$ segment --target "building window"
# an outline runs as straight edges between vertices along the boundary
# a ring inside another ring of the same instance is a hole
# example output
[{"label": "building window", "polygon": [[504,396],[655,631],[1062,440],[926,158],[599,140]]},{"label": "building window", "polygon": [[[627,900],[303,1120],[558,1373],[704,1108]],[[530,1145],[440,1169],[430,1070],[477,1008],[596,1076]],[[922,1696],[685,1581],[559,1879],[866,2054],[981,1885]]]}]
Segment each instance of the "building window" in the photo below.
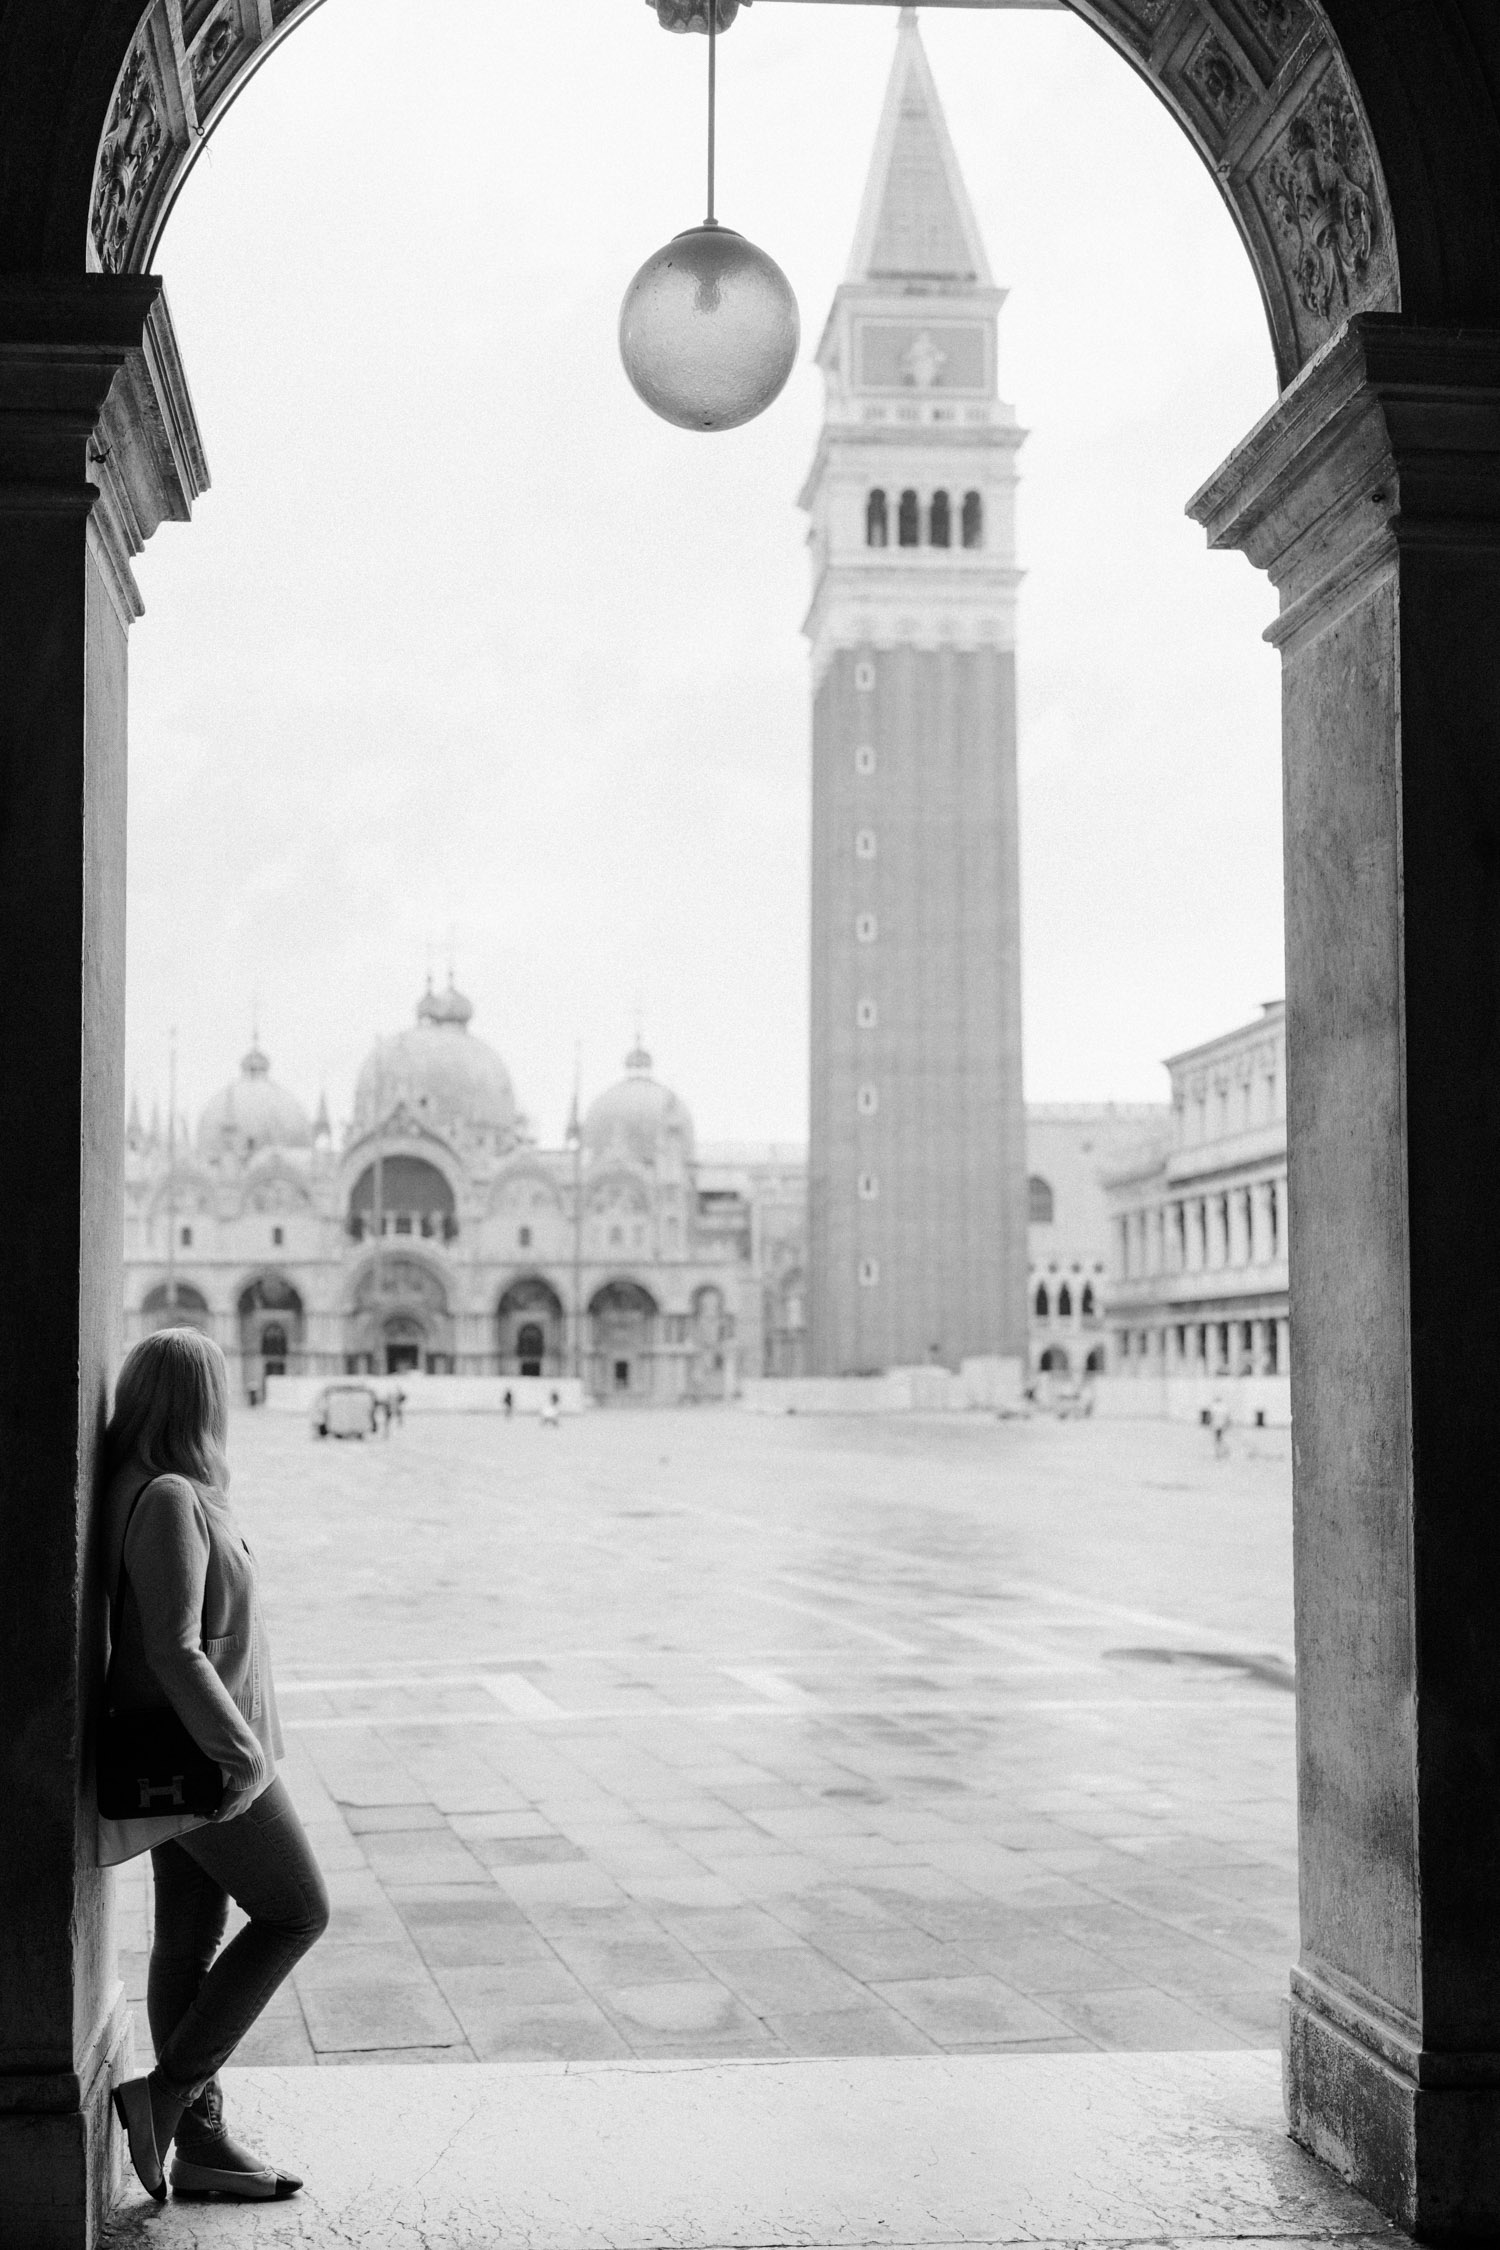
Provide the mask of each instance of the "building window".
[{"label": "building window", "polygon": [[1085,1283],[1082,1293],[1080,1309],[1082,1317],[1086,1320],[1093,1319],[1096,1313],[1096,1300],[1091,1284]]},{"label": "building window", "polygon": [[857,831],[855,839],[855,853],[858,858],[866,860],[874,860],[877,850],[876,834],[872,829],[864,828]]},{"label": "building window", "polygon": [[1068,1285],[1065,1281],[1059,1288],[1057,1303],[1059,1318],[1070,1318],[1072,1314],[1072,1296]]},{"label": "building window", "polygon": [[1045,1320],[1050,1317],[1050,1303],[1049,1294],[1045,1284],[1039,1284],[1035,1294],[1034,1313],[1038,1319]]},{"label": "building window", "polygon": [[878,1200],[879,1188],[878,1177],[875,1173],[867,1171],[858,1175],[858,1196],[864,1200]]},{"label": "building window", "polygon": [[870,692],[875,688],[875,667],[871,661],[865,659],[857,662],[854,669],[854,684],[857,691]]},{"label": "building window", "polygon": [[1280,1208],[1277,1184],[1273,1182],[1269,1186],[1267,1196],[1267,1215],[1270,1258],[1274,1261],[1280,1258]]},{"label": "building window", "polygon": [[860,1260],[858,1272],[859,1282],[862,1287],[873,1287],[878,1285],[879,1277],[879,1262],[871,1256]]},{"label": "building window", "polygon": [[984,542],[982,497],[978,491],[970,490],[965,494],[962,505],[961,524],[962,545],[967,549],[977,549],[982,547]]},{"label": "building window", "polygon": [[281,1247],[284,1243],[284,1228],[280,1225],[274,1225],[271,1230],[271,1235],[273,1247]]},{"label": "building window", "polygon": [[858,775],[865,776],[872,775],[876,769],[876,753],[871,745],[860,745],[855,752],[855,768]]},{"label": "building window", "polygon": [[855,931],[857,941],[863,943],[872,943],[876,941],[878,930],[877,918],[873,913],[864,912],[856,916]]},{"label": "building window", "polygon": [[876,1027],[878,1019],[878,1013],[875,1001],[870,998],[863,998],[856,1003],[856,1022],[859,1029],[872,1029]]},{"label": "building window", "polygon": [[528,1226],[521,1226],[518,1230],[518,1246],[523,1249],[529,1248],[532,1243],[532,1229]]},{"label": "building window", "polygon": [[871,491],[867,499],[866,516],[866,535],[867,545],[872,548],[884,548],[888,543],[888,525],[886,493],[878,488]]},{"label": "building window", "polygon": [[903,548],[919,546],[920,541],[920,514],[917,492],[909,487],[901,493],[898,509],[898,544]]},{"label": "building window", "polygon": [[1033,1175],[1028,1179],[1028,1222],[1035,1224],[1053,1224],[1055,1207],[1053,1190],[1049,1182],[1041,1176]]},{"label": "building window", "polygon": [[189,1225],[183,1225],[179,1231],[179,1246],[183,1248],[191,1248],[193,1243],[193,1228]]},{"label": "building window", "polygon": [[878,1110],[878,1093],[876,1087],[870,1083],[859,1087],[856,1099],[857,1111],[863,1115],[872,1115]]},{"label": "building window", "polygon": [[951,522],[949,496],[945,490],[934,492],[929,509],[929,544],[935,548],[948,548],[951,543]]}]

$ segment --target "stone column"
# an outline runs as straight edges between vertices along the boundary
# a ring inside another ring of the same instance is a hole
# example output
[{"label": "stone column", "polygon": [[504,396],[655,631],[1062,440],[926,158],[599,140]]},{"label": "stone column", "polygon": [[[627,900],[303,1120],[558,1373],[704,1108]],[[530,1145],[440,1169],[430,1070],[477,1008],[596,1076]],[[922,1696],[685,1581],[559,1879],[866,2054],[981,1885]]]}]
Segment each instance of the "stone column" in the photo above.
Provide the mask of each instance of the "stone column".
[{"label": "stone column", "polygon": [[141,608],[128,561],[164,517],[185,518],[207,475],[160,283],[146,278],[0,279],[0,1054],[26,1061],[0,1073],[0,1174],[23,1186],[7,1212],[8,1287],[0,1320],[0,1742],[4,1742],[8,1800],[0,1829],[0,2240],[35,2250],[80,2250],[104,2215],[117,2173],[107,2098],[126,2032],[114,1960],[107,1879],[95,1868],[90,1740],[106,1628],[91,1535],[99,1439],[121,1334],[126,688],[126,628]]},{"label": "stone column", "polygon": [[1246,1218],[1244,1189],[1238,1187],[1230,1191],[1228,1211],[1228,1229],[1227,1262],[1230,1267],[1238,1269],[1250,1262],[1250,1229]]},{"label": "stone column", "polygon": [[1500,2231],[1500,1510],[1495,1506],[1493,1402],[1473,1376],[1470,1337],[1500,1320],[1500,441],[1500,332],[1421,330],[1391,316],[1360,316],[1316,358],[1190,508],[1218,547],[1240,547],[1278,583],[1283,664],[1292,1294],[1298,1335],[1294,1381],[1302,1947],[1286,2019],[1287,2098],[1293,2134],[1407,2227],[1436,2235]]},{"label": "stone column", "polygon": [[1271,1257],[1271,1239],[1268,1184],[1262,1181],[1255,1184],[1252,1197],[1251,1260],[1252,1264],[1264,1264]]}]

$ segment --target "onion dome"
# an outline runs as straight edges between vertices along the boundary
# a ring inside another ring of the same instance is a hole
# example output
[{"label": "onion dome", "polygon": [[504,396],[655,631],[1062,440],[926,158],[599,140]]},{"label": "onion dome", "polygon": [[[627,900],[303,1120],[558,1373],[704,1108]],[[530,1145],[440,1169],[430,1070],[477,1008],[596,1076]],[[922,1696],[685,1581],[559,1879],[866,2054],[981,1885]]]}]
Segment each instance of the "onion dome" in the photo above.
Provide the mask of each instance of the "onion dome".
[{"label": "onion dome", "polygon": [[242,1061],[240,1077],[209,1100],[199,1119],[196,1136],[197,1153],[207,1161],[230,1157],[242,1162],[264,1149],[306,1149],[312,1145],[312,1125],[297,1098],[271,1080],[269,1060],[255,1039]]},{"label": "onion dome", "polygon": [[652,1058],[639,1041],[626,1059],[627,1077],[593,1101],[582,1122],[583,1147],[593,1162],[613,1157],[644,1165],[653,1165],[661,1154],[674,1149],[690,1157],[694,1141],[691,1114],[678,1096],[652,1076]]},{"label": "onion dome", "polygon": [[374,1128],[402,1104],[437,1132],[463,1130],[508,1143],[517,1135],[517,1107],[511,1078],[501,1056],[467,1029],[475,1010],[450,981],[446,992],[434,993],[430,986],[417,1005],[415,1026],[378,1041],[359,1073],[354,1100],[355,1135]]}]

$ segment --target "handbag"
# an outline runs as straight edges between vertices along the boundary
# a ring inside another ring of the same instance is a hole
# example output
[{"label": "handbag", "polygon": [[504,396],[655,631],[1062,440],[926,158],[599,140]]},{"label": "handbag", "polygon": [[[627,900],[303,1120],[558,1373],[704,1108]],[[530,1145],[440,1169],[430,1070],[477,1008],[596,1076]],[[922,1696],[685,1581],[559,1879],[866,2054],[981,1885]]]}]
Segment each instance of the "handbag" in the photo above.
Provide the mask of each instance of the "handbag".
[{"label": "handbag", "polygon": [[118,1644],[126,1574],[124,1548],[134,1511],[145,1488],[144,1484],[132,1504],[122,1540],[118,1581],[110,1609],[111,1647],[97,1757],[97,1794],[99,1814],[109,1819],[131,1819],[171,1813],[208,1817],[217,1811],[224,1795],[224,1777],[219,1763],[201,1748],[171,1705],[122,1712],[113,1703],[111,1685]]}]

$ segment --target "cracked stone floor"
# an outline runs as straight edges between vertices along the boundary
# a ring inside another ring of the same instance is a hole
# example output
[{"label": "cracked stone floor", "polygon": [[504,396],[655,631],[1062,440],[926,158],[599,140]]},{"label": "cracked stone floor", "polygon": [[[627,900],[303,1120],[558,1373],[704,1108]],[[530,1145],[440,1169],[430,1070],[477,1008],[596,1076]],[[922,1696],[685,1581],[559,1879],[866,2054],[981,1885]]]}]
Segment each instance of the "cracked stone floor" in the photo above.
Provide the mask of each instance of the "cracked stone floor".
[{"label": "cracked stone floor", "polygon": [[992,2055],[467,2066],[442,2071],[383,2066],[362,2072],[248,2071],[237,2075],[235,2110],[248,2135],[306,2174],[305,2193],[279,2206],[153,2205],[133,2185],[107,2239],[118,2250],[574,2250],[795,2250],[1062,2244],[1263,2246],[1398,2250],[1406,2242],[1285,2138],[1275,2056],[1221,2051],[1195,2054]]},{"label": "cracked stone floor", "polygon": [[[240,2050],[245,2066],[982,2056],[1061,2051],[1263,2049],[1273,2045],[1295,1934],[1289,1443],[1283,1432],[1242,1433],[1223,1464],[1196,1427],[951,1418],[831,1421],[702,1411],[598,1413],[555,1430],[492,1418],[412,1418],[386,1443],[315,1443],[299,1418],[241,1414],[233,1431],[234,1494],[262,1565],[294,1790],[330,1877],[333,1928]],[[117,1883],[124,1977],[139,2001],[149,1940],[149,1880],[142,1860]],[[136,2006],[137,2054],[149,2054],[144,2007]]]}]

